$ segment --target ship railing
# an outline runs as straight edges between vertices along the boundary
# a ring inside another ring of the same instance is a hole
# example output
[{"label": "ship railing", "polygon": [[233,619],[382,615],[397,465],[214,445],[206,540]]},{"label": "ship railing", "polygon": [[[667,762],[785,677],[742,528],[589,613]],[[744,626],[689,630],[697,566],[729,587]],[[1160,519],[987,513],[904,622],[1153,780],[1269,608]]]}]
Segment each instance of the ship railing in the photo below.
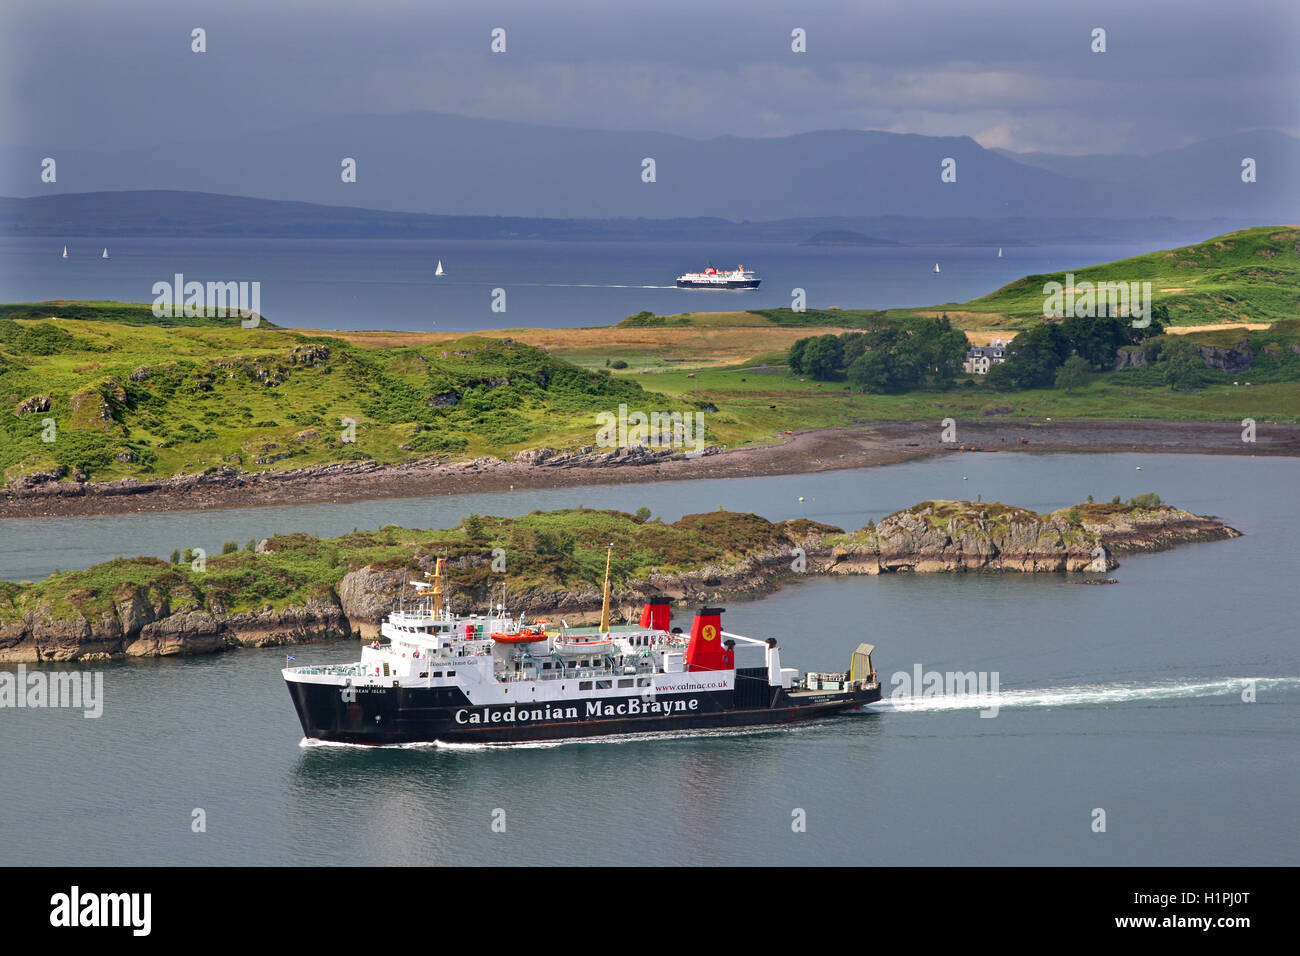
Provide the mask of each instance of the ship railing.
[{"label": "ship railing", "polygon": [[564,670],[552,670],[533,673],[526,671],[505,671],[497,674],[497,679],[504,683],[539,680],[544,681],[586,679],[608,679],[637,676],[653,675],[657,672],[653,665],[648,663],[638,666],[634,674],[625,673],[621,668],[568,668]]},{"label": "ship railing", "polygon": [[347,664],[325,665],[309,665],[292,668],[293,673],[306,675],[329,676],[364,676],[365,673],[359,664],[355,663]]},{"label": "ship railing", "polygon": [[878,679],[866,679],[852,680],[848,672],[809,672],[794,683],[793,689],[808,691],[824,691],[866,690],[880,686]]}]

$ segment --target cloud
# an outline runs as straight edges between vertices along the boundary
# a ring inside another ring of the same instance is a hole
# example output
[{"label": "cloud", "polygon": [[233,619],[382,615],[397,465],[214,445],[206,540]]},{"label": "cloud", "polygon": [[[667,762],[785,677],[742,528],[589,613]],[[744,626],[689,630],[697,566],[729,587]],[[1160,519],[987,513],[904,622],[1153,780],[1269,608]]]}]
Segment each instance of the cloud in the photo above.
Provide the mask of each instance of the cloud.
[{"label": "cloud", "polygon": [[[52,7],[41,0],[7,0],[0,25],[0,122],[10,143],[106,148],[230,136],[337,115],[423,110],[578,127],[671,132],[689,136],[775,136],[821,129],[862,128],[975,137],[988,145],[1062,152],[1144,152],[1260,126],[1300,130],[1298,6],[1285,0],[1150,2],[1135,8],[1125,0],[1094,0],[1085,10],[1014,0],[993,6],[923,0],[863,4],[810,0],[796,8],[779,3],[658,0],[649,6],[576,1],[540,5],[513,0],[491,6],[376,0],[366,4],[289,0],[269,4],[232,0],[217,7],[148,0],[125,6],[73,0]],[[208,29],[208,54],[189,52],[189,30],[198,24]],[[507,53],[491,53],[489,31],[497,25],[507,29]],[[1109,52],[1089,53],[1090,30],[1107,28]],[[807,29],[808,53],[790,51],[790,30]]]}]

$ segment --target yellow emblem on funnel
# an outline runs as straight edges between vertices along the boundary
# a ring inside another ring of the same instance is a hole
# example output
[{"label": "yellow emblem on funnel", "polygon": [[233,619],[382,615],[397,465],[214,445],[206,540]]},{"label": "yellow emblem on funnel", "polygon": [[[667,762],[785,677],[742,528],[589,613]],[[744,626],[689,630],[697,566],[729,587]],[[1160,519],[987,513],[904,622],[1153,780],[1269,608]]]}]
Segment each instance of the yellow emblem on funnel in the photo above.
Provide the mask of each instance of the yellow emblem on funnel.
[{"label": "yellow emblem on funnel", "polygon": [[705,640],[712,640],[716,638],[717,634],[717,628],[712,625],[706,625],[701,632],[702,636]]}]

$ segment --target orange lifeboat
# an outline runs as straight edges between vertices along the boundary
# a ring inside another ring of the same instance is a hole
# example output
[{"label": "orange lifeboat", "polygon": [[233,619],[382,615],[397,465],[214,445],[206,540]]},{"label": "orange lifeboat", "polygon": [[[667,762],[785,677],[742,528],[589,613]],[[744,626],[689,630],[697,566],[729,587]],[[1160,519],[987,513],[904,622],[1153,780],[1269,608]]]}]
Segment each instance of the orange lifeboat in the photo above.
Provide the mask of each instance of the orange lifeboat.
[{"label": "orange lifeboat", "polygon": [[544,631],[525,628],[516,632],[510,633],[494,632],[490,634],[492,639],[500,643],[513,644],[532,643],[546,640],[547,636]]}]

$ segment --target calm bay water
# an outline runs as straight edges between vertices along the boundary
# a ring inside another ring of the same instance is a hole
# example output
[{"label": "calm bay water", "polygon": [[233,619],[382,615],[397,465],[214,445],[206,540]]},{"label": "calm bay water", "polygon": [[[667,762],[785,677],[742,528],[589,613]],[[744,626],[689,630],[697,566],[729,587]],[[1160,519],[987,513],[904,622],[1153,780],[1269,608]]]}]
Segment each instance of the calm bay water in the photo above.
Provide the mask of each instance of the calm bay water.
[{"label": "calm bay water", "polygon": [[[1300,793],[1300,662],[1294,608],[1300,518],[1293,504],[1298,465],[1292,460],[1189,456],[989,454],[946,457],[884,468],[798,476],[603,487],[348,504],[0,523],[7,577],[15,577],[14,553],[26,554],[28,576],[54,553],[65,568],[89,564],[129,541],[133,550],[162,554],[187,544],[287,530],[335,531],[391,523],[443,526],[472,511],[506,514],[570,504],[632,509],[645,503],[665,518],[725,505],[777,518],[801,514],[851,528],[927,497],[986,497],[1039,509],[1154,490],[1174,504],[1221,516],[1246,536],[1122,560],[1117,586],[1085,587],[1066,575],[929,575],[799,581],[762,600],[727,603],[728,629],[781,639],[786,664],[804,669],[842,669],[858,640],[875,642],[882,675],[914,669],[990,671],[999,675],[998,717],[939,698],[779,731],[487,749],[305,747],[279,671],[283,650],[244,650],[211,657],[104,664],[106,704],[99,720],[68,711],[0,710],[0,864],[830,863],[853,864],[1291,864],[1300,848],[1293,810]],[[298,661],[352,659],[355,642],[294,648]],[[192,809],[206,810],[207,833],[191,833]],[[1106,810],[1107,833],[1091,832],[1093,808]],[[1241,702],[1248,679],[1257,679],[1257,703]],[[807,832],[791,832],[796,809],[806,812]],[[491,829],[495,809],[505,810],[506,833]]]},{"label": "calm bay water", "polygon": [[[387,329],[467,332],[487,329],[608,325],[645,309],[659,314],[790,307],[792,288],[805,288],[808,307],[877,308],[929,305],[981,296],[1023,275],[1086,266],[1150,251],[1150,244],[1121,243],[1005,247],[1002,259],[988,246],[817,247],[790,243],[554,242],[520,240],[385,240],[82,238],[0,238],[0,302],[65,299],[153,302],[153,284],[182,273],[187,281],[260,281],[262,314],[278,325],[335,329]],[[676,275],[704,268],[710,260],[721,269],[742,263],[764,279],[760,290],[747,293],[675,289]],[[506,289],[506,313],[490,311],[494,288]],[[441,259],[447,274],[439,279],[432,273]],[[111,259],[99,258],[107,244]],[[66,243],[70,258],[60,258]]]}]

